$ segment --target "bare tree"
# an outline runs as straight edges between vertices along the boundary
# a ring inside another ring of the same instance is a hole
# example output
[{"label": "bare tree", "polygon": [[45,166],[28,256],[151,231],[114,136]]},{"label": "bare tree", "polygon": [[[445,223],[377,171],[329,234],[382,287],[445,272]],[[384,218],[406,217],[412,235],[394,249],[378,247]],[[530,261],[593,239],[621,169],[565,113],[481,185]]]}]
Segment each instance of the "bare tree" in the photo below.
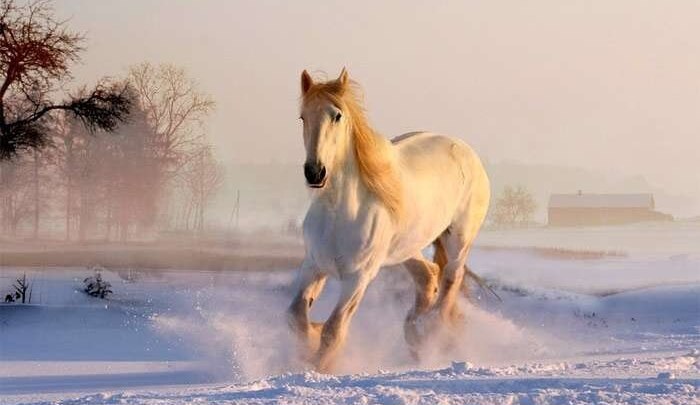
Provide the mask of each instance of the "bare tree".
[{"label": "bare tree", "polygon": [[186,228],[189,228],[190,219],[193,219],[193,228],[200,232],[204,230],[204,220],[206,207],[213,197],[223,184],[224,178],[224,168],[214,157],[210,146],[202,146],[193,156],[193,157],[185,167],[182,177],[189,196],[185,209],[185,218]]},{"label": "bare tree", "polygon": [[53,135],[53,142],[56,153],[56,163],[57,169],[56,174],[60,183],[63,187],[64,197],[65,237],[66,241],[71,239],[71,230],[73,211],[73,205],[76,171],[76,164],[78,144],[80,143],[79,134],[72,130],[70,118],[65,114],[60,114],[57,118],[54,128]]},{"label": "bare tree", "polygon": [[46,130],[43,124],[46,117],[59,110],[69,112],[91,130],[100,129],[111,131],[129,114],[129,98],[125,96],[126,85],[108,84],[105,80],[89,92],[85,89],[61,102],[51,101],[51,94],[56,92],[62,82],[70,78],[70,65],[78,60],[82,49],[83,36],[68,29],[65,21],[55,20],[50,2],[46,0],[35,0],[19,5],[13,0],[0,0],[0,99],[0,160],[14,156],[21,150],[37,148],[44,145],[47,140]]},{"label": "bare tree", "polygon": [[54,142],[58,151],[65,192],[66,223],[67,239],[72,228],[76,228],[80,240],[97,235],[102,227],[106,239],[111,238],[112,231],[116,231],[116,237],[125,242],[134,226],[151,227],[155,216],[157,199],[161,189],[157,170],[158,164],[149,145],[153,130],[146,121],[144,112],[137,107],[132,109],[129,121],[110,134],[102,132],[90,134],[75,119],[70,119],[56,131]]},{"label": "bare tree", "polygon": [[199,127],[202,122],[214,108],[215,104],[212,98],[198,89],[195,81],[188,77],[184,69],[170,64],[163,64],[155,66],[145,62],[131,68],[129,72],[129,81],[136,93],[139,103],[146,114],[148,121],[154,129],[154,136],[151,145],[156,156],[162,165],[164,182],[170,180],[187,161],[193,151],[201,145],[203,134]]},{"label": "bare tree", "polygon": [[77,208],[76,212],[78,237],[80,241],[86,240],[89,234],[93,231],[97,221],[101,198],[100,191],[104,179],[102,175],[105,168],[105,159],[107,152],[106,139],[100,134],[92,136],[80,126],[74,124],[74,130],[79,131],[81,142],[78,149],[78,158],[75,165],[77,189],[76,197],[77,203]]},{"label": "bare tree", "polygon": [[160,178],[159,166],[160,160],[154,155],[150,142],[153,136],[154,129],[147,121],[145,112],[135,107],[129,123],[118,130],[114,135],[108,138],[109,151],[106,155],[110,161],[104,167],[109,170],[105,175],[108,181],[106,185],[107,205],[111,207],[112,213],[115,217],[122,241],[127,240],[129,227],[134,226],[139,226],[143,229],[149,228],[154,224],[157,211],[157,207],[163,184]]},{"label": "bare tree", "polygon": [[40,181],[39,177],[40,157],[38,150],[34,149],[32,153],[32,180],[33,190],[32,194],[34,215],[33,232],[33,238],[37,240],[39,231],[40,211],[41,200],[40,195]]},{"label": "bare tree", "polygon": [[491,217],[494,224],[504,226],[509,226],[522,225],[532,221],[533,216],[536,209],[536,203],[532,195],[527,189],[522,186],[513,187],[511,186],[506,186],[501,194],[496,200],[493,206]]},{"label": "bare tree", "polygon": [[51,164],[52,154],[50,149],[24,151],[16,155],[14,159],[0,160],[0,214],[2,229],[7,234],[16,235],[21,227],[32,222],[32,235],[34,239],[38,238],[41,218],[49,206],[49,201],[46,197],[47,193],[46,187],[52,176],[52,168]]},{"label": "bare tree", "polygon": [[33,149],[30,154],[31,178],[31,200],[33,217],[32,224],[32,239],[38,239],[39,235],[42,215],[48,211],[50,206],[50,199],[48,194],[47,185],[51,182],[55,169],[53,149],[46,148],[41,150],[37,149]]},{"label": "bare tree", "polygon": [[31,162],[29,156],[24,155],[12,160],[0,160],[0,221],[3,233],[10,235],[16,235],[20,224],[30,218],[32,213],[31,206]]}]

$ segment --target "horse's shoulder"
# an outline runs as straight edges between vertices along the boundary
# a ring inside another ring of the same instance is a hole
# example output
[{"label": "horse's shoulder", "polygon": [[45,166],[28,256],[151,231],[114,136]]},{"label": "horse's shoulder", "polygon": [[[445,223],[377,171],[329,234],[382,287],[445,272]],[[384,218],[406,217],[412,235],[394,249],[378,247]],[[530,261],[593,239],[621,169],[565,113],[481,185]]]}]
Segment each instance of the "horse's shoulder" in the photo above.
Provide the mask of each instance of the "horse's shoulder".
[{"label": "horse's shoulder", "polygon": [[392,140],[400,160],[407,166],[412,166],[417,167],[423,165],[430,165],[434,164],[435,159],[444,159],[448,157],[461,162],[471,159],[474,154],[471,148],[465,142],[458,138],[446,135],[429,132],[413,132],[401,136]]}]

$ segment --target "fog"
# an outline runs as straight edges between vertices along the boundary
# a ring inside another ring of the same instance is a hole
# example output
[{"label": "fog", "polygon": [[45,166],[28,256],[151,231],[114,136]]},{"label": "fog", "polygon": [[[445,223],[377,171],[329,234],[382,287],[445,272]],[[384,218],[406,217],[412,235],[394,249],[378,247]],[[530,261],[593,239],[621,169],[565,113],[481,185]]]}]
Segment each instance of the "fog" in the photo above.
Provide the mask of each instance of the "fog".
[{"label": "fog", "polygon": [[[335,77],[343,65],[363,87],[368,111],[374,126],[387,137],[421,128],[457,136],[472,144],[490,165],[549,166],[544,176],[565,167],[596,174],[585,182],[573,177],[570,187],[551,188],[546,178],[537,178],[544,197],[549,192],[651,191],[657,193],[658,207],[680,217],[698,215],[700,208],[700,113],[700,3],[693,1],[633,1],[597,2],[582,1],[488,2],[339,2],[305,3],[274,1],[161,1],[101,2],[79,0],[56,3],[57,14],[71,18],[70,26],[88,35],[82,64],[74,69],[74,77],[82,83],[107,75],[121,76],[130,65],[144,61],[182,65],[218,105],[207,125],[217,155],[233,172],[251,164],[298,165],[303,161],[300,123],[296,120],[300,71],[305,68],[320,76]],[[244,201],[255,192],[255,170],[230,176],[224,193],[219,196],[218,215],[227,219],[237,190],[242,188]],[[299,196],[304,196],[303,179],[298,169]],[[518,181],[503,177],[499,185]]]}]

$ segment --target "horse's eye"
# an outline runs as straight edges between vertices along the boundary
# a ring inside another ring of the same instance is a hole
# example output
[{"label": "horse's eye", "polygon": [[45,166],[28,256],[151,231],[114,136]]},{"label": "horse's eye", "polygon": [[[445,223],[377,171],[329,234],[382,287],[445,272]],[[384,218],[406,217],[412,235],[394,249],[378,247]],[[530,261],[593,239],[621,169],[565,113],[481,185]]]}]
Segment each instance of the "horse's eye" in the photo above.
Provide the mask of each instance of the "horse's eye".
[{"label": "horse's eye", "polygon": [[336,123],[338,123],[340,120],[342,116],[343,115],[339,112],[337,112],[333,118],[333,121]]}]

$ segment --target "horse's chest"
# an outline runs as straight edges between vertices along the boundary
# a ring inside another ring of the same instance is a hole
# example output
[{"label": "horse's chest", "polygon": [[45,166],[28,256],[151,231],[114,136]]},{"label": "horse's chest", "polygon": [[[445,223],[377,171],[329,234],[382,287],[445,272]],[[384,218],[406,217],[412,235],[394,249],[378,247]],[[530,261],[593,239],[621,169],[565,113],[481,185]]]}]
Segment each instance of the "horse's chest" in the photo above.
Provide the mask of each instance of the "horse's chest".
[{"label": "horse's chest", "polygon": [[354,272],[369,265],[368,258],[379,257],[384,244],[378,234],[377,223],[380,219],[376,212],[364,211],[350,218],[343,210],[332,210],[312,206],[308,213],[304,222],[304,234],[308,252],[312,257],[314,261],[322,270],[338,276],[343,273]]}]

